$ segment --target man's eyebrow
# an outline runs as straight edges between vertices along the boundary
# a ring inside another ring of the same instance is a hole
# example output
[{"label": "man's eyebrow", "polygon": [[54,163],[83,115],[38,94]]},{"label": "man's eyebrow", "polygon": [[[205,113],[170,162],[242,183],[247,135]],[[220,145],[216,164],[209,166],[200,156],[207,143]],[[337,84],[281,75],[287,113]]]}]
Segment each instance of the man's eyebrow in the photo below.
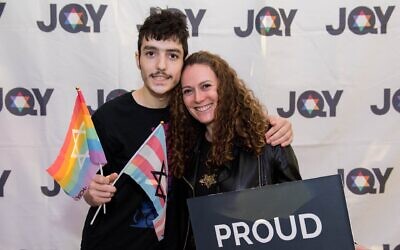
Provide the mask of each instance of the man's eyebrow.
[{"label": "man's eyebrow", "polygon": [[[158,47],[149,45],[147,45],[143,47],[143,50],[151,50],[160,51],[160,49]],[[167,52],[172,53],[170,52],[182,54],[183,53],[180,49],[174,48],[170,48],[172,49],[166,49]]]},{"label": "man's eyebrow", "polygon": [[182,51],[178,49],[167,49],[167,52],[173,52],[177,53],[182,54]]},{"label": "man's eyebrow", "polygon": [[158,50],[158,48],[154,46],[151,46],[147,45],[143,47],[143,50]]}]

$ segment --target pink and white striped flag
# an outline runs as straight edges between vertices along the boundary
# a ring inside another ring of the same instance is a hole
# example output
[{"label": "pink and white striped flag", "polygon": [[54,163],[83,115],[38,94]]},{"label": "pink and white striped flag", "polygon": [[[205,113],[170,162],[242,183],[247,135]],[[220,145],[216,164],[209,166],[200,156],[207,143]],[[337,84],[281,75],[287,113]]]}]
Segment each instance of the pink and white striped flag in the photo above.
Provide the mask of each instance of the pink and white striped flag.
[{"label": "pink and white striped flag", "polygon": [[163,125],[161,122],[130,160],[121,172],[127,174],[140,185],[152,202],[158,214],[158,215],[153,221],[155,231],[159,240],[163,239],[164,234],[167,199],[167,177],[168,173],[167,154],[165,133]]}]

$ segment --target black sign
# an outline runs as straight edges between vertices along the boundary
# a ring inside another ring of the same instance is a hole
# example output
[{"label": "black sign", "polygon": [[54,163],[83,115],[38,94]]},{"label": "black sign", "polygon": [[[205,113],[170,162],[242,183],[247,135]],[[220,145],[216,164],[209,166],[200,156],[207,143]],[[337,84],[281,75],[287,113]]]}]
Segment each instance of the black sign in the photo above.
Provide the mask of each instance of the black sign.
[{"label": "black sign", "polygon": [[291,182],[245,190],[188,199],[188,205],[197,249],[268,249],[291,250],[295,249],[354,250],[352,234],[341,180],[339,175],[335,175],[306,180]]}]

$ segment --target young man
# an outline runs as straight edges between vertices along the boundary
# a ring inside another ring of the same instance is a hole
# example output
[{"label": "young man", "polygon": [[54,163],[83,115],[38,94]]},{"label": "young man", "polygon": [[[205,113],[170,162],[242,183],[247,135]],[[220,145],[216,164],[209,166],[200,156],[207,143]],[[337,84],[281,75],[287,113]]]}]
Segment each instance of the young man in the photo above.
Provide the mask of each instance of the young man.
[{"label": "young man", "polygon": [[[136,55],[136,61],[143,80],[143,87],[133,92],[127,93],[106,103],[95,112],[92,118],[107,158],[108,163],[104,168],[104,176],[96,175],[84,195],[85,200],[91,207],[87,215],[82,236],[81,249],[162,249],[163,242],[158,241],[151,222],[157,215],[145,193],[128,175],[122,175],[114,187],[111,184],[132,156],[136,152],[160,121],[169,122],[169,112],[168,105],[170,92],[179,81],[184,60],[188,53],[187,39],[189,35],[186,22],[186,17],[182,14],[165,10],[160,10],[147,18],[139,31],[138,44],[138,51]],[[287,144],[292,140],[291,126],[287,121],[281,120],[270,122],[277,125],[273,127],[266,136],[274,143]],[[100,212],[92,225],[90,225],[98,206],[106,203],[107,214]]]}]

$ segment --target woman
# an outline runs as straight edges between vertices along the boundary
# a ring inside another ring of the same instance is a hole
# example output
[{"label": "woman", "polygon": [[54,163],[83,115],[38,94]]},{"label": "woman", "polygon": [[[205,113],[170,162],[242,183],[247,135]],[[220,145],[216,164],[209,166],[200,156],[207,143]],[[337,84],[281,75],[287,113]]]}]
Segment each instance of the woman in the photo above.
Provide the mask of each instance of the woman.
[{"label": "woman", "polygon": [[195,249],[193,238],[190,228],[186,204],[186,198],[236,190],[301,179],[296,158],[291,147],[271,146],[265,143],[265,133],[269,126],[265,119],[265,112],[257,99],[238,77],[235,71],[220,57],[204,51],[200,51],[191,55],[185,62],[181,78],[181,84],[176,87],[171,97],[171,115],[170,138],[171,142],[170,161],[175,179],[172,192],[168,218],[166,227],[174,227],[166,230],[166,237],[169,244],[174,243],[173,249]]}]

